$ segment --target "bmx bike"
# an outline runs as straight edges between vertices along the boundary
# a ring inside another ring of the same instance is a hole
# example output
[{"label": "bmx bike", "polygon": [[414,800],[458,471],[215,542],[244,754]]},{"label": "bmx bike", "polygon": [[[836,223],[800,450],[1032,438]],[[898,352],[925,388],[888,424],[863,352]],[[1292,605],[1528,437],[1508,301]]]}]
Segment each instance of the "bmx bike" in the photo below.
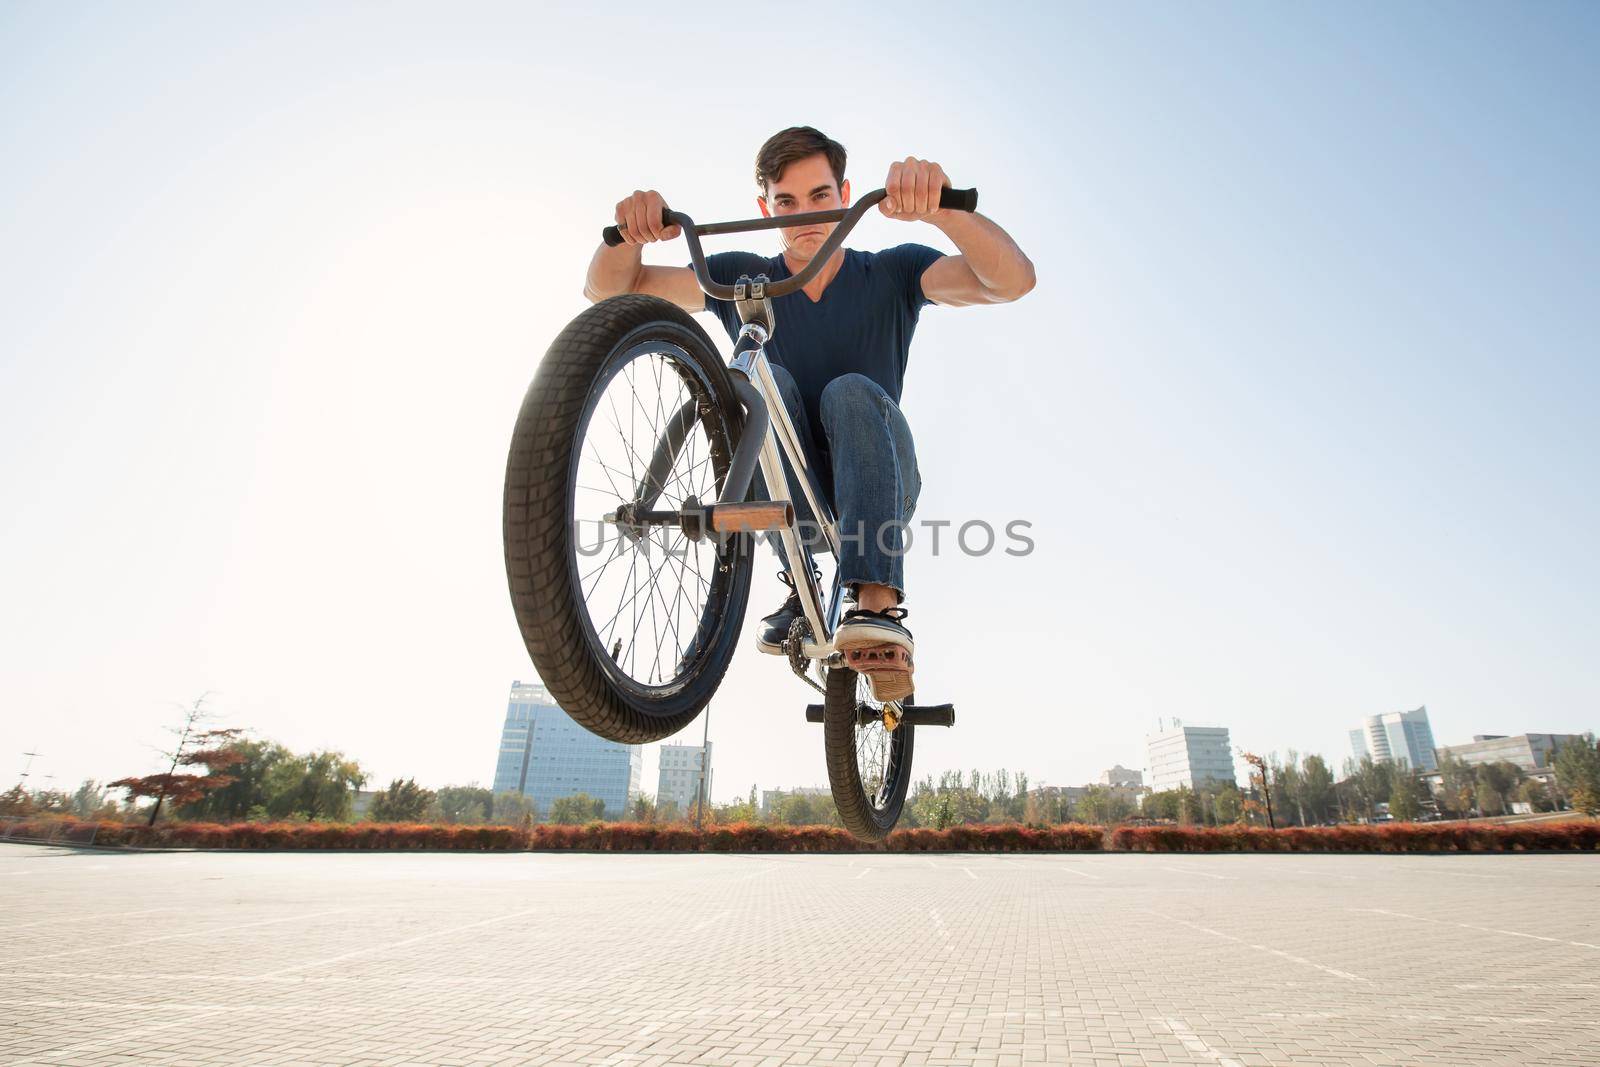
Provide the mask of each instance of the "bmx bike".
[{"label": "bmx bike", "polygon": [[[832,644],[845,597],[836,573],[826,604],[809,545],[839,556],[838,526],[778,391],[764,347],[777,328],[772,300],[802,288],[834,254],[866,211],[885,198],[880,188],[848,208],[697,226],[686,214],[664,209],[663,224],[681,226],[699,284],[708,296],[735,302],[742,325],[728,365],[690,313],[654,295],[628,294],[601,301],[578,315],[549,347],[523,400],[509,450],[503,500],[503,539],[512,606],[529,655],[552,696],[575,721],[597,735],[621,743],[648,743],[681,731],[709,703],[731,662],[749,596],[756,533],[777,533],[802,607],[783,647],[791,670],[821,693],[824,702],[806,707],[807,721],[822,723],[830,789],[842,822],[858,839],[881,840],[899,819],[910,781],[915,727],[954,725],[953,706],[874,700],[868,680],[847,666]],[[762,274],[725,285],[710,278],[700,236],[835,222],[839,224],[800,274],[773,282]],[[817,523],[811,537],[801,539],[785,459]],[[940,207],[974,211],[977,190],[944,189]],[[753,474],[759,463],[767,497],[752,499]],[[605,228],[607,244],[622,242],[615,226]]]}]

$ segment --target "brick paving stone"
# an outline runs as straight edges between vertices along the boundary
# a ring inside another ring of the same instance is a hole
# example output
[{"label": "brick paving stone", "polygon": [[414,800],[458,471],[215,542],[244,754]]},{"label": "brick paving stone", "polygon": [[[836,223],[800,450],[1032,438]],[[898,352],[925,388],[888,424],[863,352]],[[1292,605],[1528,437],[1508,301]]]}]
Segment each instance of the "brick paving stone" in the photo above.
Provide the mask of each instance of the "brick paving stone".
[{"label": "brick paving stone", "polygon": [[1035,1064],[1592,1064],[1600,1036],[1600,914],[1591,906],[1600,857],[1584,855],[1410,856],[860,855],[856,856],[99,853],[0,844],[0,1065],[406,1065],[602,1064],[617,1067],[882,1065],[1028,1067]]}]

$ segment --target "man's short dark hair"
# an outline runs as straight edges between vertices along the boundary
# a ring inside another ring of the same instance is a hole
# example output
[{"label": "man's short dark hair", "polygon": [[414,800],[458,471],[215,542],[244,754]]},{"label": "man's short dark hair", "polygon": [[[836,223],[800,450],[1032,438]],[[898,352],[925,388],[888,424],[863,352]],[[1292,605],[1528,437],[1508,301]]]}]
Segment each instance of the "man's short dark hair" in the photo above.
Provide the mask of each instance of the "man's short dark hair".
[{"label": "man's short dark hair", "polygon": [[825,155],[837,185],[842,188],[846,162],[846,149],[811,126],[798,126],[784,129],[767,140],[757,153],[755,177],[764,197],[767,193],[770,183],[779,180],[784,170],[790,163],[819,154]]}]

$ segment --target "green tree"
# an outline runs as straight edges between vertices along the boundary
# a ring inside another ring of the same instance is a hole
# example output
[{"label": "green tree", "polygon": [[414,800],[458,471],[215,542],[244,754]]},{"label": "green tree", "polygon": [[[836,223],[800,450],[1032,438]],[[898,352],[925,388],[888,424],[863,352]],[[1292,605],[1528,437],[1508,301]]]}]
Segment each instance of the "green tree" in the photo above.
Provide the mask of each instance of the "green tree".
[{"label": "green tree", "polygon": [[759,805],[755,798],[755,790],[753,786],[749,796],[733,804],[715,805],[710,808],[711,820],[718,824],[745,823],[755,823],[761,820]]},{"label": "green tree", "polygon": [[265,810],[273,818],[300,818],[329,821],[343,821],[350,817],[355,792],[368,778],[356,762],[335,751],[322,751],[293,756],[277,763],[269,771],[265,784],[266,795]]},{"label": "green tree", "polygon": [[1477,765],[1475,773],[1478,808],[1483,815],[1502,815],[1509,812],[1509,799],[1522,775],[1520,768],[1509,762],[1502,761],[1494,763]]},{"label": "green tree", "polygon": [[434,793],[418,786],[413,778],[403,780],[393,779],[388,787],[375,793],[368,810],[368,816],[371,821],[390,823],[412,823],[421,821],[434,799]]},{"label": "green tree", "polygon": [[1555,802],[1544,782],[1536,778],[1528,778],[1520,786],[1517,791],[1517,796],[1520,801],[1529,805],[1531,811],[1539,813],[1555,811]]},{"label": "green tree", "polygon": [[1469,817],[1476,808],[1476,776],[1474,768],[1459,757],[1445,751],[1438,756],[1437,771],[1440,776],[1440,789],[1437,800],[1443,813],[1459,818]]},{"label": "green tree", "polygon": [[635,795],[630,810],[630,816],[634,822],[643,823],[650,823],[655,821],[658,813],[654,798],[641,792]]},{"label": "green tree", "polygon": [[1104,825],[1112,822],[1111,797],[1109,790],[1100,785],[1089,785],[1074,808],[1078,816],[1083,822]]},{"label": "green tree", "polygon": [[550,821],[561,825],[576,825],[603,819],[605,804],[603,799],[592,797],[586,793],[580,792],[553,801],[549,813]]},{"label": "green tree", "polygon": [[1360,821],[1370,821],[1375,817],[1377,804],[1388,800],[1393,791],[1396,765],[1386,762],[1375,762],[1368,756],[1363,756],[1359,762],[1349,761],[1345,764],[1350,795],[1350,807]]},{"label": "green tree", "polygon": [[1153,792],[1145,796],[1140,812],[1148,818],[1176,821],[1179,817],[1179,795],[1175,789],[1158,792]]},{"label": "green tree", "polygon": [[1590,816],[1600,815],[1600,750],[1597,751],[1594,734],[1586,734],[1582,739],[1562,745],[1555,754],[1554,763],[1557,782],[1573,809]]},{"label": "green tree", "polygon": [[837,825],[838,820],[831,796],[792,793],[783,796],[776,806],[773,821],[785,825],[799,826],[806,825]]},{"label": "green tree", "polygon": [[462,786],[444,786],[437,791],[432,811],[436,820],[448,824],[463,824],[474,825],[488,822],[493,811],[494,797],[490,790],[473,784]]},{"label": "green tree", "polygon": [[528,825],[537,820],[538,814],[536,805],[532,798],[514,791],[504,791],[491,797],[490,822],[499,825]]},{"label": "green tree", "polygon": [[1275,814],[1279,825],[1304,825],[1306,821],[1303,783],[1297,751],[1290,749],[1285,762],[1278,762],[1275,752],[1269,757],[1272,780],[1272,793],[1275,803]]},{"label": "green tree", "polygon": [[1318,825],[1331,821],[1335,813],[1334,780],[1332,772],[1325,760],[1319,755],[1313,754],[1305,757],[1302,763],[1299,778],[1299,802],[1304,815],[1304,825]]},{"label": "green tree", "polygon": [[1214,825],[1229,825],[1240,821],[1243,815],[1242,797],[1236,783],[1230,782],[1215,783],[1209,791],[1209,806],[1211,818]]},{"label": "green tree", "polygon": [[281,745],[270,741],[236,740],[226,747],[238,758],[228,769],[229,782],[197,801],[182,808],[179,814],[184,818],[220,822],[233,822],[246,819],[255,808],[265,811],[268,796],[267,779],[273,768],[282,761],[294,759],[293,754]]},{"label": "green tree", "polygon": [[116,806],[108,797],[104,789],[95,780],[84,780],[72,796],[70,802],[71,813],[81,819],[103,820],[116,818]]},{"label": "green tree", "polygon": [[1390,814],[1393,819],[1401,821],[1415,821],[1422,813],[1421,800],[1422,787],[1420,781],[1413,775],[1407,772],[1393,774],[1389,804]]},{"label": "green tree", "polygon": [[1177,817],[1179,825],[1186,826],[1192,826],[1197,822],[1200,812],[1200,808],[1194,791],[1185,786],[1180,785],[1176,791],[1177,797]]}]

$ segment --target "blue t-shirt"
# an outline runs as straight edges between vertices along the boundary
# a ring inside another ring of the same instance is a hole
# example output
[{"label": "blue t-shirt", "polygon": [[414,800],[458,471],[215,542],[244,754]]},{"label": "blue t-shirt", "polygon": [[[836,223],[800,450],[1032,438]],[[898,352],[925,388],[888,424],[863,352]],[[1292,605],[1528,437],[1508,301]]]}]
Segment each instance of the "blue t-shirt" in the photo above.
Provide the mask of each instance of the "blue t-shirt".
[{"label": "blue t-shirt", "polygon": [[[769,359],[790,371],[804,399],[814,441],[820,450],[828,447],[818,412],[822,391],[833,379],[855,371],[877,382],[898,404],[912,337],[922,308],[932,302],[922,293],[922,272],[945,253],[925,245],[906,243],[876,253],[845,249],[842,267],[815,302],[801,290],[773,300],[775,330],[765,349]],[[747,252],[722,252],[706,257],[711,279],[728,285],[736,282],[739,276],[764,274],[773,282],[792,276],[782,254],[769,258]],[[736,339],[741,325],[734,302],[706,297],[706,310],[719,317],[730,337]]]}]

